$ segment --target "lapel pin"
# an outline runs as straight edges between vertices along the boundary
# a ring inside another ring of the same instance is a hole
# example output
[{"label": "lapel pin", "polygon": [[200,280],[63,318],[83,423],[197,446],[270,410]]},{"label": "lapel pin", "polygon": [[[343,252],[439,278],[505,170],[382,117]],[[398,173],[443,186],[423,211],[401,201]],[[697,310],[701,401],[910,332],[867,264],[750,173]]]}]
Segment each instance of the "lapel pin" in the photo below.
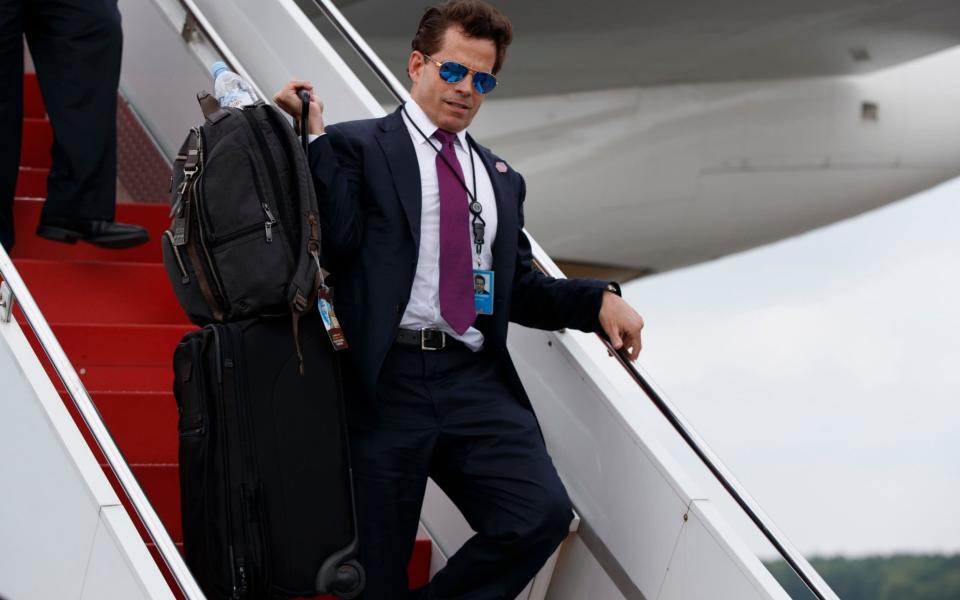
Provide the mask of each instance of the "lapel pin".
[{"label": "lapel pin", "polygon": [[498,161],[494,164],[498,172],[502,173],[506,173],[508,169],[507,164],[502,161]]}]

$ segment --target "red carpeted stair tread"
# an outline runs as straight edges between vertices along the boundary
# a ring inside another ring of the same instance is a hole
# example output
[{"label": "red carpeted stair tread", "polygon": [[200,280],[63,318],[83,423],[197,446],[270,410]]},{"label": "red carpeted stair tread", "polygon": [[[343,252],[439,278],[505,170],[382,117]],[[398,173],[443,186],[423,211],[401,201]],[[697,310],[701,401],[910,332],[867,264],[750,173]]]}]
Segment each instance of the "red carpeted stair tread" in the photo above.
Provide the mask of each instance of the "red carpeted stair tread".
[{"label": "red carpeted stair tread", "polygon": [[[129,463],[176,463],[178,459],[178,412],[173,394],[169,392],[92,392],[91,396],[109,431]],[[65,402],[71,402],[65,391],[60,393]]]},{"label": "red carpeted stair tread", "polygon": [[50,122],[44,119],[28,118],[23,121],[20,165],[25,167],[42,168],[49,168],[51,164],[51,148],[53,140],[53,132]]},{"label": "red carpeted stair tread", "polygon": [[21,198],[14,202],[14,220],[17,241],[12,255],[13,259],[44,259],[64,261],[89,261],[149,263],[161,263],[162,258],[160,237],[169,224],[169,207],[162,204],[118,204],[116,212],[116,221],[144,226],[150,234],[150,241],[146,244],[135,248],[119,250],[103,249],[83,242],[72,245],[49,241],[35,235],[43,204],[42,200]]},{"label": "red carpeted stair tread", "polygon": [[47,177],[50,169],[40,168],[20,167],[15,190],[15,198],[47,198]]},{"label": "red carpeted stair tread", "polygon": [[34,259],[19,259],[15,264],[49,322],[119,324],[187,324],[188,321],[176,300],[161,264],[134,263],[119,263],[100,261],[84,261],[68,262]]},{"label": "red carpeted stair tread", "polygon": [[166,392],[172,389],[172,375],[170,367],[119,367],[102,366],[83,369],[80,376],[86,388],[115,392],[137,391],[150,392]]},{"label": "red carpeted stair tread", "polygon": [[[174,542],[182,542],[182,527],[180,514],[179,477],[177,464],[130,464],[132,471],[143,489]],[[145,535],[145,530],[141,527],[141,535]]]},{"label": "red carpeted stair tread", "polygon": [[428,539],[418,538],[415,543],[415,547],[408,566],[408,584],[411,589],[417,588],[427,584],[429,581],[432,546],[432,542]]},{"label": "red carpeted stair tread", "polygon": [[88,368],[101,366],[162,367],[168,369],[172,378],[172,358],[174,350],[182,337],[189,331],[196,329],[193,324],[155,325],[53,323],[52,328],[58,340],[76,368]]},{"label": "red carpeted stair tread", "polygon": [[[114,441],[128,463],[147,464],[176,464],[178,459],[178,437],[177,428],[178,414],[172,393],[143,393],[99,392],[90,394],[94,403]],[[64,390],[60,395],[90,447],[95,448],[95,457],[102,463],[106,462],[72,400]]]},{"label": "red carpeted stair tread", "polygon": [[[176,464],[158,464],[154,465],[142,464],[130,464],[130,468],[168,533],[175,543],[183,543],[179,511],[179,491],[178,468]],[[101,467],[132,519],[142,538],[146,541],[151,541],[145,527],[137,516],[136,512],[119,483],[118,479],[112,470],[101,457]]]},{"label": "red carpeted stair tread", "polygon": [[[53,331],[87,389],[93,392],[103,391],[114,392],[170,392],[172,388],[172,356],[178,342],[189,331],[196,327],[192,325],[134,325],[114,324],[108,325],[52,324]],[[32,332],[27,331],[27,337],[37,352],[41,350]],[[57,386],[62,387],[53,370],[47,369]]]},{"label": "red carpeted stair tread", "polygon": [[40,87],[35,73],[25,73],[23,82],[24,88],[23,98],[24,102],[24,117],[41,119],[45,118],[45,107],[42,98]]}]

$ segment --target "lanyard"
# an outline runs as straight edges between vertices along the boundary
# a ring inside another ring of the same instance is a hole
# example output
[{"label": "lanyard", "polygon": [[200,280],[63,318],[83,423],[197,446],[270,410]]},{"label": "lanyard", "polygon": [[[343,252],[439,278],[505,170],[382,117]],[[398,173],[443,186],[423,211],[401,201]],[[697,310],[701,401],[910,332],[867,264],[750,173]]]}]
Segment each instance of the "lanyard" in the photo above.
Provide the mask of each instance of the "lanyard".
[{"label": "lanyard", "polygon": [[401,108],[408,120],[443,161],[463,187],[469,198],[468,208],[472,216],[471,225],[476,252],[478,268],[481,260],[481,254],[484,243],[485,221],[481,216],[482,206],[477,198],[476,170],[472,145],[467,143],[472,172],[473,192],[468,188],[465,181],[449,161],[442,153],[442,147],[438,149],[410,116],[404,105]]}]

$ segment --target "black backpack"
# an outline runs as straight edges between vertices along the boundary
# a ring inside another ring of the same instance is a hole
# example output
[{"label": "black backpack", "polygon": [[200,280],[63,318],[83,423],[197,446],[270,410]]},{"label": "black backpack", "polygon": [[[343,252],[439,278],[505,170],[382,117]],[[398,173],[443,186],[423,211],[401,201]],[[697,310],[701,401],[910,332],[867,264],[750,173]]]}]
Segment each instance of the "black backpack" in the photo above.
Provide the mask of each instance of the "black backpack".
[{"label": "black backpack", "polygon": [[[319,222],[316,196],[306,153],[306,127],[301,126],[300,141],[282,113],[274,107],[260,102],[240,109],[222,108],[204,91],[198,97],[205,116],[204,123],[190,131],[175,162],[171,185],[172,222],[162,239],[164,265],[180,305],[193,323],[200,325],[241,320],[259,316],[292,315],[295,341],[297,337],[299,317],[311,309],[321,279]],[[303,123],[307,123],[309,95],[303,92]]]}]

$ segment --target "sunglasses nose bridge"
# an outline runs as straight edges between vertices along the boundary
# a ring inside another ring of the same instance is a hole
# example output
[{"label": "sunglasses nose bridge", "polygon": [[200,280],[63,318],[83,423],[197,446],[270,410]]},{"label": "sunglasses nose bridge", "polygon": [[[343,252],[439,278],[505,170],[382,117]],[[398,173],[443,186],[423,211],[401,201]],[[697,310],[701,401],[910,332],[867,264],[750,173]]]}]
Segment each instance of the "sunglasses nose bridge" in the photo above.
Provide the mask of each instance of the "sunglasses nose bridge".
[{"label": "sunglasses nose bridge", "polygon": [[468,95],[477,88],[473,78],[472,73],[468,72],[452,83],[454,89],[463,94]]}]

